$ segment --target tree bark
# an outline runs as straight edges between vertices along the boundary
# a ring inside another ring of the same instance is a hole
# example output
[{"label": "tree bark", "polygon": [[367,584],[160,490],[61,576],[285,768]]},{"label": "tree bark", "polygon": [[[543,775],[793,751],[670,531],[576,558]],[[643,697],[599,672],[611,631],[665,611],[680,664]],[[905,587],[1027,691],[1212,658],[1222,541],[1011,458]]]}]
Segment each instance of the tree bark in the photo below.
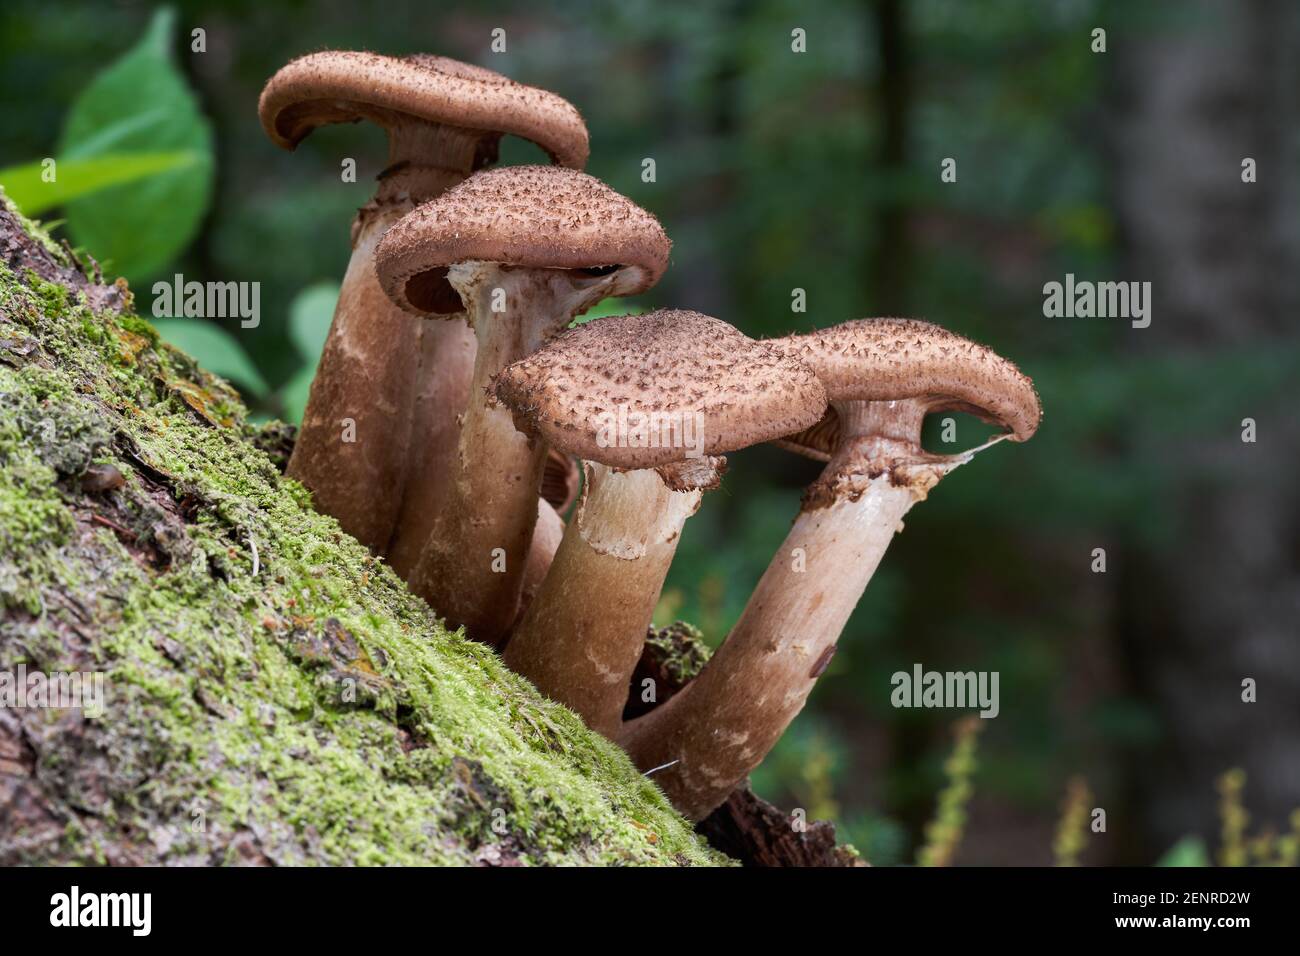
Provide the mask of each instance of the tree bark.
[{"label": "tree bark", "polygon": [[[302,486],[281,476],[288,438],[278,422],[260,431],[245,423],[238,395],[183,354],[160,343],[152,327],[131,313],[129,289],[88,278],[74,257],[15,214],[0,193],[0,864],[725,864],[617,750],[505,668],[493,652],[448,632],[421,601],[331,518],[315,513]],[[61,674],[70,695],[51,701],[38,689]],[[101,715],[86,709],[98,681],[103,690]]]}]

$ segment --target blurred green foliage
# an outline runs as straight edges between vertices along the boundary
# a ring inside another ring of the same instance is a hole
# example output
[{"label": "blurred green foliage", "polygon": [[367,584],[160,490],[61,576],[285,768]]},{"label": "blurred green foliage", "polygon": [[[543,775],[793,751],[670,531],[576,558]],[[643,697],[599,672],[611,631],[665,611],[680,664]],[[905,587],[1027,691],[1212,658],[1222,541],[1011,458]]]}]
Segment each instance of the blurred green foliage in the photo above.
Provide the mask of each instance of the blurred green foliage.
[{"label": "blurred green foliage", "polygon": [[53,158],[0,169],[0,181],[9,197],[29,216],[37,216],[51,208],[62,206],[82,197],[118,185],[161,174],[193,163],[193,153],[173,151],[169,152],[142,152],[110,154],[88,159],[72,159],[59,161],[52,168]]},{"label": "blurred green foliage", "polygon": [[178,154],[186,160],[161,167],[149,175],[72,199],[65,206],[66,225],[75,242],[95,255],[108,270],[138,282],[158,273],[191,242],[208,207],[213,177],[212,133],[192,93],[176,68],[172,52],[175,14],[166,9],[156,12],[136,46],[94,78],[68,109],[57,155],[73,162],[132,152]]},{"label": "blurred green foliage", "polygon": [[244,391],[245,396],[255,399],[265,398],[269,392],[269,387],[256,367],[231,336],[212,323],[191,319],[164,318],[153,320],[153,324],[164,340],[200,360],[205,369],[232,381]]},{"label": "blurred green foliage", "polygon": [[282,392],[283,415],[286,420],[296,423],[301,421],[306,404],[317,361],[323,349],[332,320],[341,285],[331,279],[312,284],[299,292],[289,305],[289,325],[290,335],[301,364],[298,369],[285,385]]},{"label": "blurred green foliage", "polygon": [[944,763],[946,784],[938,797],[935,814],[925,831],[926,841],[917,854],[917,865],[937,867],[952,865],[968,820],[967,807],[973,792],[972,778],[979,766],[976,757],[978,736],[983,727],[981,718],[972,716],[961,719],[954,728],[955,743],[952,754]]}]

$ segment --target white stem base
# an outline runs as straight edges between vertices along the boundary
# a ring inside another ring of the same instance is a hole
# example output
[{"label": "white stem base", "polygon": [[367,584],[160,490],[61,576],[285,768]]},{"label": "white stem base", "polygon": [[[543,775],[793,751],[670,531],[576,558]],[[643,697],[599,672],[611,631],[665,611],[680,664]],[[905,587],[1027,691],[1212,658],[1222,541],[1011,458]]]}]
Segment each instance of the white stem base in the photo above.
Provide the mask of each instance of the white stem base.
[{"label": "white stem base", "polygon": [[602,465],[589,464],[587,487],[579,512],[567,527],[547,577],[504,652],[506,664],[533,681],[543,693],[577,711],[593,730],[613,738],[621,726],[631,675],[641,655],[643,644],[685,521],[698,509],[702,491],[671,491],[653,469],[618,473]]}]

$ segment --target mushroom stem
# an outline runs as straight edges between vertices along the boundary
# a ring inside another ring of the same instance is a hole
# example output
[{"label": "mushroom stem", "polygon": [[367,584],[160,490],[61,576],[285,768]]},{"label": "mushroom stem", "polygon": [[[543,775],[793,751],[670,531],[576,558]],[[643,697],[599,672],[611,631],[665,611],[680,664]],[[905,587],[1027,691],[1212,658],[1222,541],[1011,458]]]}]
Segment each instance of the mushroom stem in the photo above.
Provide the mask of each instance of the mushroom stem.
[{"label": "mushroom stem", "polygon": [[539,499],[536,523],[524,571],[516,625],[523,618],[542,586],[562,539],[566,526],[558,512],[544,499]]},{"label": "mushroom stem", "polygon": [[563,270],[511,268],[497,263],[469,262],[449,266],[447,278],[465,303],[478,342],[468,406],[463,418],[445,500],[440,502],[411,584],[453,626],[465,626],[473,638],[498,645],[516,616],[521,586],[533,532],[547,445],[516,430],[511,413],[487,397],[491,378],[505,366],[535,351],[549,335],[565,327],[574,316],[602,298],[611,280]]},{"label": "mushroom stem", "polygon": [[708,463],[706,481],[680,481],[672,470],[666,478],[654,469],[619,471],[605,465],[587,462],[587,483],[577,514],[568,525],[541,589],[528,608],[503,655],[508,666],[532,680],[543,693],[575,710],[593,730],[613,739],[621,725],[629,684],[685,522],[699,508],[703,484],[716,483],[719,459],[702,459]]},{"label": "mushroom stem", "polygon": [[407,471],[400,507],[387,548],[386,559],[401,578],[410,578],[432,529],[439,508],[447,498],[447,486],[458,449],[461,415],[468,406],[476,347],[474,333],[464,321],[446,321],[441,318],[421,319],[403,313],[409,321],[413,319],[419,332],[419,366],[411,416]]},{"label": "mushroom stem", "polygon": [[925,410],[919,401],[836,403],[845,436],[820,479],[809,489],[794,525],[754,591],[732,632],[698,677],[665,704],[626,725],[619,739],[641,769],[671,764],[653,778],[688,819],[699,820],[715,809],[766,755],[804,705],[812,687],[833,656],[838,638],[907,512],[951,469],[970,459],[970,454],[945,458],[929,455],[919,448],[920,426]]},{"label": "mushroom stem", "polygon": [[[373,264],[375,247],[389,227],[419,203],[450,188],[469,175],[480,138],[454,128],[421,125],[394,128],[390,135],[390,163],[373,198],[358,214],[352,228],[353,253],[340,290],[338,304],[316,372],[288,472],[312,491],[316,509],[334,516],[345,530],[375,552],[388,546],[403,498],[418,382],[436,365],[445,377],[436,400],[445,404],[420,409],[421,428],[441,437],[454,428],[455,416],[464,405],[468,384],[463,328],[429,328],[391,303],[378,282]],[[426,457],[447,454],[445,449],[431,449]],[[443,355],[455,360],[441,367]],[[427,474],[426,464],[416,474]]]}]

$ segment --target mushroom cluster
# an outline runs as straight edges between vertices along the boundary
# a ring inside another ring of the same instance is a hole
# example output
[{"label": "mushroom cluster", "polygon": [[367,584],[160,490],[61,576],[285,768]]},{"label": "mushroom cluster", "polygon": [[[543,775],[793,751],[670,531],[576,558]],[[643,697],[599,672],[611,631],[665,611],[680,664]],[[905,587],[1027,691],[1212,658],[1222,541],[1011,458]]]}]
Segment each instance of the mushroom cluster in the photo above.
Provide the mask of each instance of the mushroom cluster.
[{"label": "mushroom cluster", "polygon": [[385,232],[405,214],[496,161],[499,141],[507,133],[533,141],[559,165],[581,169],[588,156],[588,133],[578,110],[555,94],[517,83],[493,71],[439,56],[423,55],[395,58],[365,52],[325,51],[298,58],[280,69],[267,83],[258,102],[262,126],[275,144],[291,150],[320,125],[369,121],[387,132],[389,150],[375,195],[359,211],[351,227],[352,254],[288,470],[312,491],[317,508],[334,516],[343,528],[405,575],[418,559],[444,492],[445,464],[458,443],[457,419],[468,403],[476,343],[465,323],[417,323],[387,299],[375,276],[373,251]]},{"label": "mushroom cluster", "polygon": [[[706,817],[758,765],[801,709],[905,514],[948,473],[997,441],[1031,438],[1042,414],[1033,385],[1013,364],[983,346],[927,322],[868,318],[781,339],[755,340],[719,319],[680,309],[603,318],[573,328],[573,320],[606,297],[636,295],[654,287],[668,266],[671,242],[653,215],[584,172],[588,136],[576,109],[554,95],[445,58],[325,52],[293,61],[268,82],[259,108],[271,139],[290,149],[318,124],[367,119],[388,130],[391,154],[377,193],[353,223],[354,253],[290,467],[326,512],[393,566],[450,624],[499,649],[506,663],[626,750],[689,819]],[[725,454],[767,442],[826,463],[736,624],[703,671],[667,702],[625,721],[631,679],[685,523],[726,472]],[[933,455],[920,446],[924,416],[947,409],[971,413],[1003,429],[988,443],[956,455]],[[504,133],[532,139],[555,165],[487,168]],[[337,427],[344,417],[358,424],[355,443],[340,442]]]}]

